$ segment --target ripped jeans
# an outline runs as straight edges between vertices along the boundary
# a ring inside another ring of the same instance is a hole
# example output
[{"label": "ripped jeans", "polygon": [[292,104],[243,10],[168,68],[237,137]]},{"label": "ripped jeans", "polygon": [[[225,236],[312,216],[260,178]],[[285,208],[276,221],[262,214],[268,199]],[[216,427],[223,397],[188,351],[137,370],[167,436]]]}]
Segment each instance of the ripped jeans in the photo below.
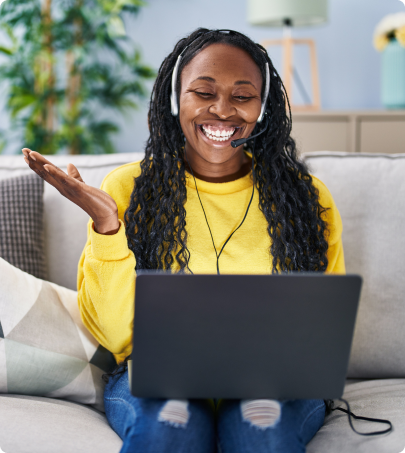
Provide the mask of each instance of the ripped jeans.
[{"label": "ripped jeans", "polygon": [[323,424],[325,416],[325,404],[323,400],[220,400],[217,406],[210,400],[175,400],[136,398],[130,392],[128,380],[128,370],[123,373],[110,377],[104,393],[104,400],[106,415],[110,425],[124,442],[120,453],[278,453],[305,453],[307,444],[314,436]]}]

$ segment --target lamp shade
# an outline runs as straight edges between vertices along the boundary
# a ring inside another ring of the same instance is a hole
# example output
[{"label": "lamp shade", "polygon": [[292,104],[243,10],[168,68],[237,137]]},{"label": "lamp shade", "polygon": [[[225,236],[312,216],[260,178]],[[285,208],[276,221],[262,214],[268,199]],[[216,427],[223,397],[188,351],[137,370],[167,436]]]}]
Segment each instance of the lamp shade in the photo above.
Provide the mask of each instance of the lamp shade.
[{"label": "lamp shade", "polygon": [[248,0],[248,20],[252,25],[256,25],[276,27],[283,27],[285,19],[290,19],[292,26],[297,27],[310,26],[320,24],[326,22],[328,18],[328,0]]}]

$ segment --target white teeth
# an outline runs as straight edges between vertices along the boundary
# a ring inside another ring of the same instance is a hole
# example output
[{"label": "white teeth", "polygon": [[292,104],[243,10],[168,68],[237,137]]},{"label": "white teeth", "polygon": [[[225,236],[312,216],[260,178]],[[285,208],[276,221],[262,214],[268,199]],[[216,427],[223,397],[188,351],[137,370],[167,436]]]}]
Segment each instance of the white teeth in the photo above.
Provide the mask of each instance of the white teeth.
[{"label": "white teeth", "polygon": [[224,131],[226,130],[218,131],[220,130],[215,131],[211,130],[208,126],[207,128],[203,126],[202,125],[202,129],[207,137],[212,140],[219,141],[225,141],[229,139],[233,134],[235,132],[235,128],[233,131]]}]

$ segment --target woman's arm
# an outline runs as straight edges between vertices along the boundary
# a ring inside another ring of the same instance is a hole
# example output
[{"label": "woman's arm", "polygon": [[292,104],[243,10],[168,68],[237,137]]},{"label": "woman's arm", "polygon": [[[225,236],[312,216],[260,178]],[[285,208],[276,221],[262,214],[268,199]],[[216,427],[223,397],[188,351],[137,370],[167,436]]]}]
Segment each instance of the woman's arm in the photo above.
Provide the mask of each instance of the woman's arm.
[{"label": "woman's arm", "polygon": [[345,264],[344,259],[344,254],[342,241],[341,237],[336,243],[330,246],[327,253],[328,261],[328,265],[326,273],[339,274],[346,274]]},{"label": "woman's arm", "polygon": [[87,227],[87,241],[81,255],[78,265],[78,276],[77,280],[78,296],[78,303],[83,323],[101,345],[113,353],[118,363],[122,361],[132,351],[132,335],[134,311],[135,281],[135,256],[128,246],[123,218],[126,206],[129,201],[132,189],[130,182],[132,178],[128,180],[129,184],[122,183],[122,172],[113,172],[106,176],[100,188],[114,198],[118,206],[119,230],[114,234],[100,234],[95,231],[93,221],[90,217]]},{"label": "woman's arm", "polygon": [[329,247],[327,252],[328,264],[325,273],[340,274],[346,274],[342,237],[343,226],[340,214],[333,198],[329,190],[325,184],[315,176],[311,175],[313,179],[314,186],[319,190],[319,203],[328,210],[321,216],[327,222],[329,231],[327,236]]},{"label": "woman's arm", "polygon": [[117,362],[122,361],[130,352],[131,348],[134,308],[135,282],[135,258],[133,252],[128,248],[125,233],[125,226],[120,219],[120,230],[114,235],[104,235],[96,233],[93,228],[94,222],[90,219],[88,226],[88,239],[79,261],[77,285],[78,289],[78,303],[82,321],[86,327],[97,340],[101,344],[115,355]]}]

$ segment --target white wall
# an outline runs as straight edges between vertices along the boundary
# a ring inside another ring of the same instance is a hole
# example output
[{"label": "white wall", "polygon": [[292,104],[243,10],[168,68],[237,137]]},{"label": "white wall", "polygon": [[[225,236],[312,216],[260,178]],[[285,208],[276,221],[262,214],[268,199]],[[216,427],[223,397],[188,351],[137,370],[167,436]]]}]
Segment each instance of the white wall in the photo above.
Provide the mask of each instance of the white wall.
[{"label": "white wall", "polygon": [[[293,38],[312,38],[316,42],[319,66],[322,108],[326,110],[334,109],[383,109],[380,99],[380,68],[381,54],[372,47],[372,37],[374,29],[381,18],[388,14],[405,11],[403,3],[398,0],[329,0],[329,23],[311,28],[298,28],[293,30]],[[179,39],[200,26],[208,28],[229,28],[245,33],[258,43],[267,38],[276,39],[282,37],[282,28],[274,29],[250,26],[246,19],[246,0],[149,0],[149,5],[143,8],[138,16],[127,23],[127,31],[139,46],[142,52],[144,61],[157,69]],[[147,101],[145,101],[138,112],[132,113],[129,119],[121,121],[123,129],[115,139],[119,152],[133,152],[142,151],[148,135],[147,124]],[[296,53],[296,67],[307,90],[311,94],[311,84],[309,74],[309,54],[306,48],[298,47]],[[270,48],[269,53],[278,72],[282,75],[281,49]],[[303,102],[295,85],[293,95],[295,103]]]}]

